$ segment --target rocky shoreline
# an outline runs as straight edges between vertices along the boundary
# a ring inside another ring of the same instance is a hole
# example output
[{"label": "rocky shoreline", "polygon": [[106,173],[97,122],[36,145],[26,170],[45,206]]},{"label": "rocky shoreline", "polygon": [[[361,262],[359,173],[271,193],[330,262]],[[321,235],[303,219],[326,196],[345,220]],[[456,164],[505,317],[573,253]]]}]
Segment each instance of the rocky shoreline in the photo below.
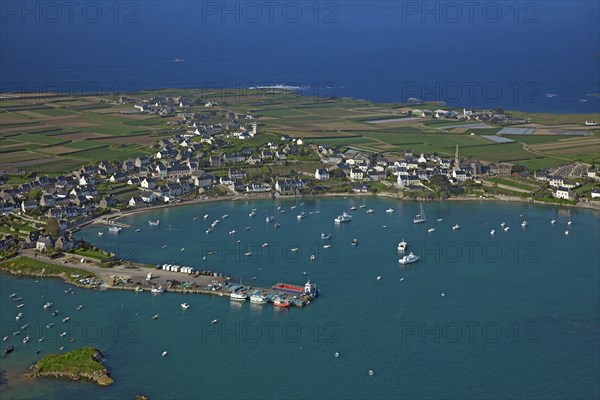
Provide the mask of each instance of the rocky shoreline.
[{"label": "rocky shoreline", "polygon": [[93,360],[104,367],[102,370],[96,371],[92,373],[82,372],[58,371],[39,371],[40,367],[40,363],[45,359],[43,359],[30,367],[30,372],[25,373],[23,376],[27,378],[47,377],[65,379],[77,381],[84,379],[91,381],[100,386],[108,386],[115,382],[111,379],[109,370],[102,365],[103,354],[97,349],[94,349],[95,352],[92,357]]}]

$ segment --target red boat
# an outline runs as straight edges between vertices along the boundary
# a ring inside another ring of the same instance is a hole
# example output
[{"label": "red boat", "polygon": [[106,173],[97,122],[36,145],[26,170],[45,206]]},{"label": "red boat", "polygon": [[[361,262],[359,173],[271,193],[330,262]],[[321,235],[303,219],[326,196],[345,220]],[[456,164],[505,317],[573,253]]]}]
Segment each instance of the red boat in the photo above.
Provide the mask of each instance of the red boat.
[{"label": "red boat", "polygon": [[274,306],[277,307],[289,307],[290,303],[287,299],[276,299],[274,302]]}]

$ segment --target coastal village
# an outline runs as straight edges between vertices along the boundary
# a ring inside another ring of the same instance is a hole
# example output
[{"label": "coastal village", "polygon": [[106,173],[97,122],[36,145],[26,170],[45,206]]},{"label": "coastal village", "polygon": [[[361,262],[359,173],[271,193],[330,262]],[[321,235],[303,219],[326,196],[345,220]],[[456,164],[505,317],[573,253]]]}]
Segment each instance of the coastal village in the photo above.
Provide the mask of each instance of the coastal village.
[{"label": "coastal village", "polygon": [[[249,113],[241,114],[220,107],[219,102],[208,99],[202,101],[206,112],[188,112],[191,102],[183,97],[154,97],[144,100],[121,96],[118,103],[132,106],[122,113],[145,113],[171,117],[165,124],[171,129],[153,145],[150,154],[120,161],[110,160],[110,154],[102,161],[82,167],[67,174],[56,176],[33,173],[22,184],[8,185],[6,171],[0,171],[0,203],[1,227],[0,252],[6,258],[22,249],[33,249],[41,254],[53,254],[91,246],[73,238],[72,228],[103,215],[161,205],[221,198],[298,196],[332,194],[384,194],[398,198],[427,200],[453,197],[502,198],[503,179],[509,177],[527,187],[537,189],[520,199],[572,204],[597,205],[600,200],[600,174],[595,166],[581,163],[570,163],[545,170],[529,171],[509,163],[486,163],[476,159],[461,157],[460,147],[456,145],[454,157],[431,154],[415,153],[407,147],[402,155],[392,157],[347,146],[320,145],[317,138],[306,139],[283,134],[278,139],[256,146],[245,144],[261,135],[259,117]],[[437,119],[491,121],[500,125],[518,125],[528,121],[489,111],[471,111],[423,110],[414,108],[407,117]],[[301,172],[293,167],[306,161],[316,165],[313,172]],[[592,188],[583,197],[576,189],[585,185]],[[222,118],[214,110],[219,107]]]}]

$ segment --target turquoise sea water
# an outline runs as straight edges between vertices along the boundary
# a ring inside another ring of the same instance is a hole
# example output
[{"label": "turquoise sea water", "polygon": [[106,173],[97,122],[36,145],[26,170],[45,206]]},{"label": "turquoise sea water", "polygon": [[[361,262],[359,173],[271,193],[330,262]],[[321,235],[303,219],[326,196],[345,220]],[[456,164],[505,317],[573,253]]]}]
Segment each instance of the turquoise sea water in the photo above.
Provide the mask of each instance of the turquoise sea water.
[{"label": "turquoise sea water", "polygon": [[[68,286],[57,280],[39,280],[0,275],[2,336],[15,329],[16,304],[7,296],[16,291],[25,303],[23,323],[29,323],[31,341],[26,345],[17,340],[13,354],[0,357],[4,377],[0,392],[3,399],[130,398],[143,393],[154,399],[191,398],[481,398],[597,398],[599,394],[599,267],[600,215],[584,210],[486,202],[426,203],[427,224],[413,225],[412,218],[420,210],[417,203],[368,198],[366,208],[353,211],[354,221],[337,227],[332,218],[363,200],[338,198],[290,201],[224,202],[157,210],[124,219],[134,226],[116,235],[97,236],[100,226],[86,228],[78,235],[128,258],[153,264],[172,263],[223,272],[246,283],[267,287],[279,281],[302,284],[309,278],[318,284],[322,295],[308,307],[285,310],[234,302],[215,296],[167,294],[159,296],[129,292],[75,290],[75,294],[64,293]],[[102,349],[116,384],[101,389],[89,383],[48,380],[25,380],[18,377],[36,358],[36,347],[44,354],[87,344]],[[401,268],[396,247],[403,237],[422,260]],[[229,213],[210,236],[204,233],[211,221]],[[331,249],[323,249],[320,233],[333,233]],[[52,300],[61,317],[53,317],[41,305]],[[282,228],[277,229],[264,221],[266,213],[275,215]],[[161,219],[159,228],[148,227],[147,219]],[[52,320],[58,326],[44,333],[44,325]],[[178,304],[188,301],[192,309],[183,312]],[[303,210],[310,215],[299,222],[295,216]],[[511,228],[507,233],[499,226],[504,220]],[[258,209],[256,218],[247,216],[252,208]],[[360,241],[357,247],[349,245],[354,237]],[[56,337],[60,331],[69,331],[65,338]],[[270,242],[268,250],[259,247],[262,242]],[[311,254],[319,256],[317,262],[308,261]],[[243,257],[250,247],[254,258]],[[69,323],[60,322],[65,315],[72,317]],[[527,229],[520,226],[522,219],[529,222]],[[36,342],[40,335],[47,337],[43,343]],[[384,213],[390,206],[396,213]],[[451,230],[457,222],[462,229]],[[237,230],[235,237],[227,232]]]}]

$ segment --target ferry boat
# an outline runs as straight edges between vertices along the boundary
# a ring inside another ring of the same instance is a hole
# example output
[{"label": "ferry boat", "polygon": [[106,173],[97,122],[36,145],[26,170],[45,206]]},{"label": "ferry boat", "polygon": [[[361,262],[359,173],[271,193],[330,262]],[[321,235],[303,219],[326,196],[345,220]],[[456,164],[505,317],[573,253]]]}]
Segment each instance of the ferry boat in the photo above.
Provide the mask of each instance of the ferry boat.
[{"label": "ferry boat", "polygon": [[155,288],[151,289],[151,293],[154,294],[159,294],[164,293],[164,288],[163,290],[162,286],[158,286],[158,288]]},{"label": "ferry boat", "polygon": [[394,213],[394,210],[391,208],[390,208],[386,210],[386,213],[390,213],[388,214]]},{"label": "ferry boat", "polygon": [[324,240],[330,239],[332,236],[332,234],[330,233],[327,234],[323,233],[321,235],[321,239]]},{"label": "ferry boat", "polygon": [[244,293],[240,292],[232,292],[230,298],[231,300],[238,301],[246,301],[248,297],[248,295]]},{"label": "ferry boat", "polygon": [[457,224],[452,227],[453,230],[457,230],[461,228],[459,224]]},{"label": "ferry boat", "polygon": [[413,220],[413,223],[417,224],[426,222],[426,218],[425,213],[421,202],[420,207],[420,214],[417,214]]},{"label": "ferry boat", "polygon": [[190,308],[190,305],[187,303],[181,303],[181,308],[184,310],[186,310]]},{"label": "ferry boat", "polygon": [[367,214],[371,214],[375,212],[376,211],[372,209],[368,209],[366,212]]},{"label": "ferry boat", "polygon": [[121,227],[115,226],[113,225],[108,227],[108,231],[112,233],[119,233],[122,229]]},{"label": "ferry boat", "polygon": [[419,261],[420,257],[411,252],[409,255],[407,255],[398,260],[400,264],[406,264],[413,263]]},{"label": "ferry boat", "polygon": [[251,303],[260,304],[266,304],[267,302],[267,298],[264,296],[260,294],[252,294],[254,295],[250,296],[250,301]]},{"label": "ferry boat", "polygon": [[403,238],[401,242],[400,241],[397,248],[399,252],[404,252],[406,249],[408,244]]},{"label": "ferry boat", "polygon": [[53,303],[49,302],[48,302],[46,303],[45,303],[43,307],[44,309],[48,309],[48,308],[52,307]]},{"label": "ferry boat", "polygon": [[337,216],[334,220],[336,223],[340,223],[349,222],[352,220],[352,215],[349,214],[345,212],[343,212],[343,214]]},{"label": "ferry boat", "polygon": [[149,220],[148,223],[151,226],[159,226],[160,222],[160,220]]},{"label": "ferry boat", "polygon": [[285,308],[290,306],[290,304],[289,300],[285,299],[279,299],[279,298],[274,300],[274,306],[277,307],[281,307]]},{"label": "ferry boat", "polygon": [[305,212],[301,212],[301,213],[297,215],[297,218],[298,220],[303,219],[307,217],[307,214]]}]

